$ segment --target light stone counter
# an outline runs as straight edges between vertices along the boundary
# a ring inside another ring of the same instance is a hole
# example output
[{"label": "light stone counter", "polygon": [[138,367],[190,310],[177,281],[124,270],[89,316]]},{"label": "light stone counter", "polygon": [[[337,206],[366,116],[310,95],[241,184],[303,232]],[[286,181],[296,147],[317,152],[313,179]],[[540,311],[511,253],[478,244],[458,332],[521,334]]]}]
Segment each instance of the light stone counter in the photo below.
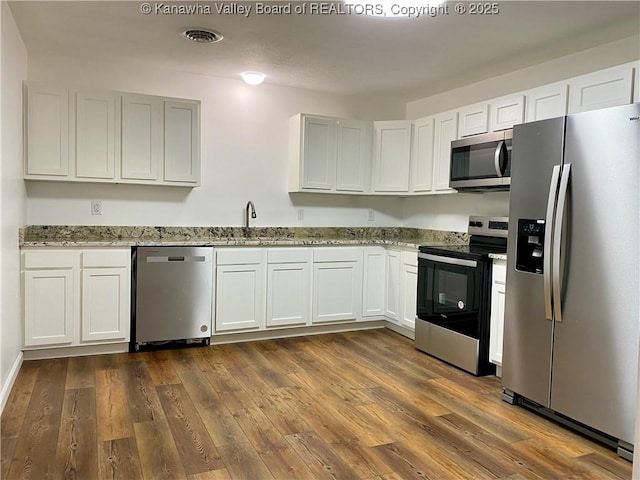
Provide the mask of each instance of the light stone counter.
[{"label": "light stone counter", "polygon": [[494,253],[490,253],[488,258],[502,260],[506,261],[507,260],[507,256],[506,254]]},{"label": "light stone counter", "polygon": [[318,228],[296,227],[252,227],[248,229],[235,227],[175,227],[127,226],[29,226],[19,230],[19,242],[21,247],[102,247],[157,246],[185,245],[192,246],[309,246],[332,245],[392,245],[411,248],[416,248],[420,245],[442,245],[468,243],[468,237],[466,233],[395,227],[330,227]]}]

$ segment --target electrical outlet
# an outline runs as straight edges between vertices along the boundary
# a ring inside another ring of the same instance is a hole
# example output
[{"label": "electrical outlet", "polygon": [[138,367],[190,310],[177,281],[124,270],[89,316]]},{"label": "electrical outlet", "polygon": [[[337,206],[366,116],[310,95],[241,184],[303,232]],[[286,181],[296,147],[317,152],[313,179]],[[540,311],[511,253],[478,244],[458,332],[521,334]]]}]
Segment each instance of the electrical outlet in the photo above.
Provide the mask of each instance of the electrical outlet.
[{"label": "electrical outlet", "polygon": [[94,215],[102,215],[102,204],[100,200],[92,200],[91,203],[91,214]]},{"label": "electrical outlet", "polygon": [[374,221],[374,212],[373,210],[369,210],[368,213],[368,221]]},{"label": "electrical outlet", "polygon": [[298,208],[297,211],[297,220],[303,220],[304,218],[304,209],[302,208]]}]

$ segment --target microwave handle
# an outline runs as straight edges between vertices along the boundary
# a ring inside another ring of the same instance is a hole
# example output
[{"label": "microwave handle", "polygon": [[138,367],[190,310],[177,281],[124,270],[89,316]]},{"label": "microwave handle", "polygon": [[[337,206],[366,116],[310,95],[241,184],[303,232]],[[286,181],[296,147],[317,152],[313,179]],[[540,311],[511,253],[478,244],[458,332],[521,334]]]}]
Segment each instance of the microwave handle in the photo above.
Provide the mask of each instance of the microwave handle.
[{"label": "microwave handle", "polygon": [[503,177],[503,163],[502,161],[503,155],[502,155],[505,144],[504,139],[497,144],[496,149],[494,155],[494,164],[496,173],[498,177]]}]

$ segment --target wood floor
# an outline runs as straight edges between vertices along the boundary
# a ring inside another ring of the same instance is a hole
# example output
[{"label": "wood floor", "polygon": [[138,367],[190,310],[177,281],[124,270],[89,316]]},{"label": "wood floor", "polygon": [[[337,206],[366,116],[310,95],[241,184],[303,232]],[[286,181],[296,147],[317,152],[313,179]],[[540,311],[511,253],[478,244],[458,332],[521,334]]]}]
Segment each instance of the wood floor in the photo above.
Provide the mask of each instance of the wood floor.
[{"label": "wood floor", "polygon": [[499,378],[476,378],[436,360],[414,349],[413,342],[386,329],[189,349],[25,362],[4,412],[1,425],[2,479],[217,479],[388,479],[630,479],[632,465],[604,448],[526,410],[501,402]]}]

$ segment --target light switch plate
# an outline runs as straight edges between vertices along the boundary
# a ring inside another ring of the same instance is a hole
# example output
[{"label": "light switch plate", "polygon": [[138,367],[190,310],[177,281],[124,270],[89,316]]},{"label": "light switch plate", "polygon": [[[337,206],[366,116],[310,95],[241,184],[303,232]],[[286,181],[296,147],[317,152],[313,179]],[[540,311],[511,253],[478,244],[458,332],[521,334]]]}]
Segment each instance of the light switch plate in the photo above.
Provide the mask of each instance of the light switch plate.
[{"label": "light switch plate", "polygon": [[303,220],[304,218],[304,209],[302,208],[298,208],[297,211],[297,220]]},{"label": "light switch plate", "polygon": [[374,221],[374,211],[372,210],[368,210],[368,221]]},{"label": "light switch plate", "polygon": [[94,215],[102,215],[102,204],[100,200],[92,200],[91,203],[91,214]]}]

